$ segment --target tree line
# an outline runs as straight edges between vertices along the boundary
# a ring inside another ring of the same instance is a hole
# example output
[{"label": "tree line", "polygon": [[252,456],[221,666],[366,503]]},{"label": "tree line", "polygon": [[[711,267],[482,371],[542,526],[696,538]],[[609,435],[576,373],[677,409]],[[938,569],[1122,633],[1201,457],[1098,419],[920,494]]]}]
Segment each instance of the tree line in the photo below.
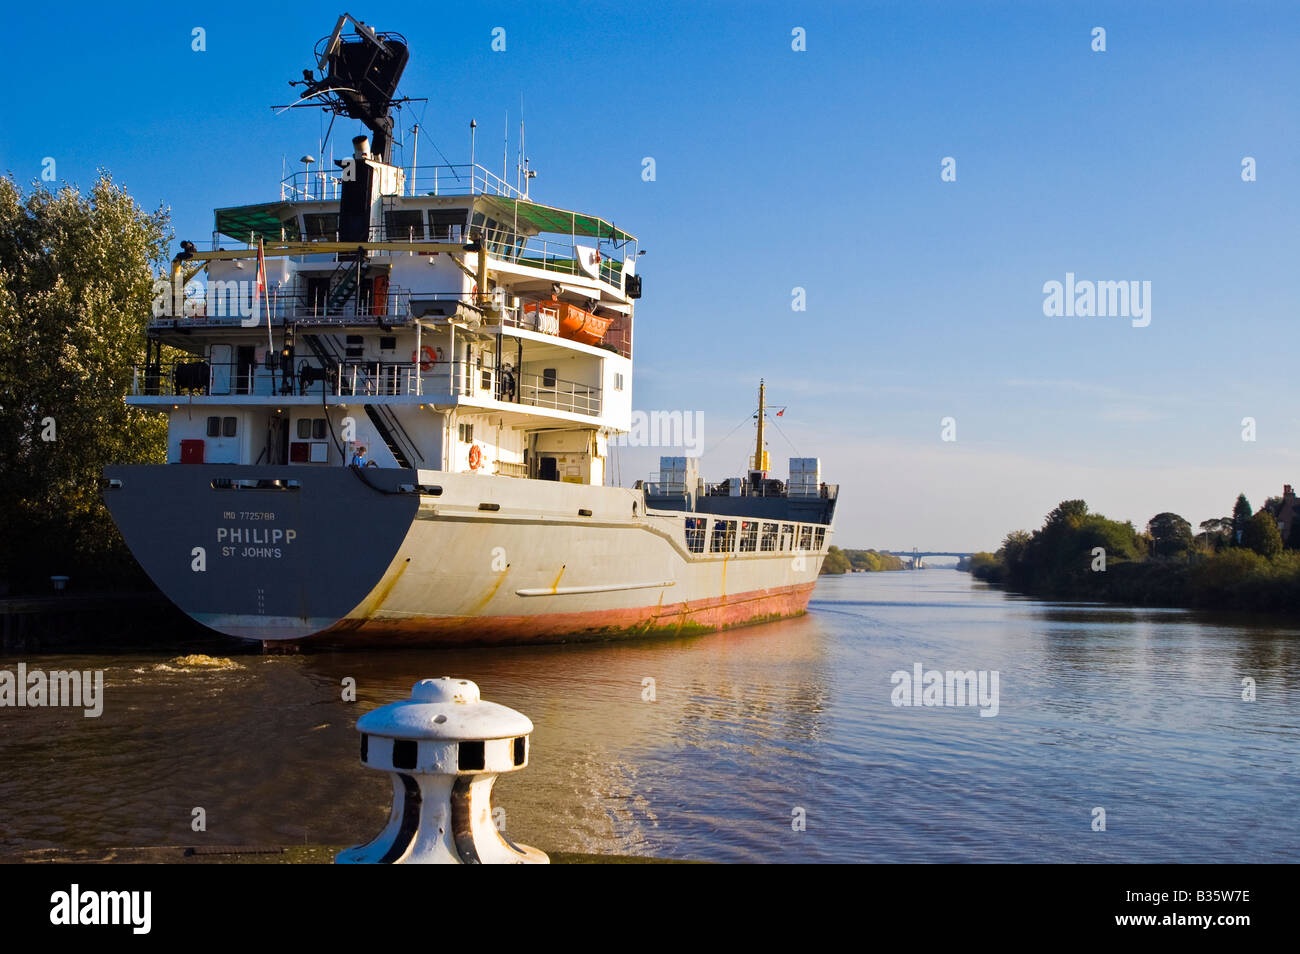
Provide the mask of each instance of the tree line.
[{"label": "tree line", "polygon": [[871,549],[842,549],[832,544],[829,548],[820,572],[831,575],[848,573],[854,570],[871,571],[900,570],[904,568],[902,561],[896,556]]},{"label": "tree line", "polygon": [[1133,604],[1271,610],[1300,610],[1300,520],[1292,520],[1287,541],[1282,539],[1275,514],[1282,498],[1272,498],[1255,514],[1243,493],[1237,499],[1230,516],[1203,521],[1197,534],[1186,519],[1172,512],[1157,513],[1140,532],[1129,522],[1119,522],[1090,511],[1083,500],[1065,500],[1048,514],[1042,527],[1032,532],[1016,531],[1007,535],[996,553],[976,553],[967,566],[975,578],[1028,594],[1049,598],[1106,600]]}]

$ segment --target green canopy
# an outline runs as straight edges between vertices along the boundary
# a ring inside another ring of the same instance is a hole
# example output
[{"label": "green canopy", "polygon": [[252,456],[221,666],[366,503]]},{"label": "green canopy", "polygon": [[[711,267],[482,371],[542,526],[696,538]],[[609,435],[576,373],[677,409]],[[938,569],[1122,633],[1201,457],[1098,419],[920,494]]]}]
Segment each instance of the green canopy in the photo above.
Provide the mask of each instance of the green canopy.
[{"label": "green canopy", "polygon": [[489,214],[503,225],[517,224],[521,232],[528,233],[537,232],[600,238],[620,243],[635,241],[635,237],[598,217],[501,196],[481,196],[475,198],[475,207]]},{"label": "green canopy", "polygon": [[284,239],[297,241],[300,237],[298,222],[293,205],[287,202],[277,202],[220,209],[216,210],[216,232],[237,241],[248,242],[251,236],[254,241],[260,238],[266,241],[280,241],[283,233]]}]

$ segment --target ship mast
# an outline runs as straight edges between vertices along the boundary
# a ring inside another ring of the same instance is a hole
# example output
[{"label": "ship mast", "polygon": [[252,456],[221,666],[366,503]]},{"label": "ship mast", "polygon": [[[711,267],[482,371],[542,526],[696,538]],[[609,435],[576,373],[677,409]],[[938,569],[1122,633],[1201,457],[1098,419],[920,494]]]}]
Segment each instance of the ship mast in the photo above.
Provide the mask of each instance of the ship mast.
[{"label": "ship mast", "polygon": [[765,473],[764,458],[765,380],[760,379],[757,433],[756,444],[756,450],[753,462],[752,472],[761,474]]}]

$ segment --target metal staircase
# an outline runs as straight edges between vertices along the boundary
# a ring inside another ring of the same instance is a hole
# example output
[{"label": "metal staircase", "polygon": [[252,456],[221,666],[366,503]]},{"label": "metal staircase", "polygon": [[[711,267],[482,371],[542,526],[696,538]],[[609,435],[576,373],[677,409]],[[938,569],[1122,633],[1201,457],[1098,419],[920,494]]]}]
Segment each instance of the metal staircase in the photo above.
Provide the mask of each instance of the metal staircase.
[{"label": "metal staircase", "polygon": [[327,301],[328,314],[342,314],[343,307],[356,291],[361,277],[361,261],[358,257],[357,261],[344,261],[340,263],[331,277],[331,288]]},{"label": "metal staircase", "polygon": [[422,463],[424,459],[391,409],[387,405],[366,403],[364,407],[369,418],[400,467],[410,469],[415,466],[411,461],[412,456],[417,457]]},{"label": "metal staircase", "polygon": [[[375,430],[388,448],[399,466],[406,469],[412,469],[416,466],[414,460],[425,461],[417,446],[390,407],[385,404],[364,403],[363,407]],[[334,336],[329,334],[299,334],[300,338],[332,380],[339,380],[339,370],[343,367],[345,355]],[[371,384],[368,374],[361,365],[362,382],[367,385]]]}]

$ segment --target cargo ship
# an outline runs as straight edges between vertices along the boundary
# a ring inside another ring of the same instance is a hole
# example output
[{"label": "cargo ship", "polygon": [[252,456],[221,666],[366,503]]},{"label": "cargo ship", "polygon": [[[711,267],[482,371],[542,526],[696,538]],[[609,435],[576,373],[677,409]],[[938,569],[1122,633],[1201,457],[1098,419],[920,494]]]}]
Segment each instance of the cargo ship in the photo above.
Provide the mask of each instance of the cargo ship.
[{"label": "cargo ship", "polygon": [[610,481],[610,447],[631,429],[635,305],[643,294],[636,237],[597,215],[536,203],[523,166],[512,184],[477,164],[397,165],[392,156],[397,84],[410,54],[401,34],[381,33],[345,14],[316,48],[315,69],[304,70],[297,104],[359,121],[367,130],[331,169],[305,155],[303,170],[284,177],[275,201],[216,209],[211,243],[184,242],[158,285],[141,363],[126,401],[168,417],[167,463],[105,468],[103,497],[135,558],[176,606],[215,631],[268,644],[365,645],[511,643],[707,631],[803,614],[830,541],[838,488],[823,482],[817,458],[795,458],[786,480],[772,476],[764,429],[767,412],[761,383],[754,451],[741,475],[707,483],[695,457],[662,457],[659,472],[626,488]]}]

